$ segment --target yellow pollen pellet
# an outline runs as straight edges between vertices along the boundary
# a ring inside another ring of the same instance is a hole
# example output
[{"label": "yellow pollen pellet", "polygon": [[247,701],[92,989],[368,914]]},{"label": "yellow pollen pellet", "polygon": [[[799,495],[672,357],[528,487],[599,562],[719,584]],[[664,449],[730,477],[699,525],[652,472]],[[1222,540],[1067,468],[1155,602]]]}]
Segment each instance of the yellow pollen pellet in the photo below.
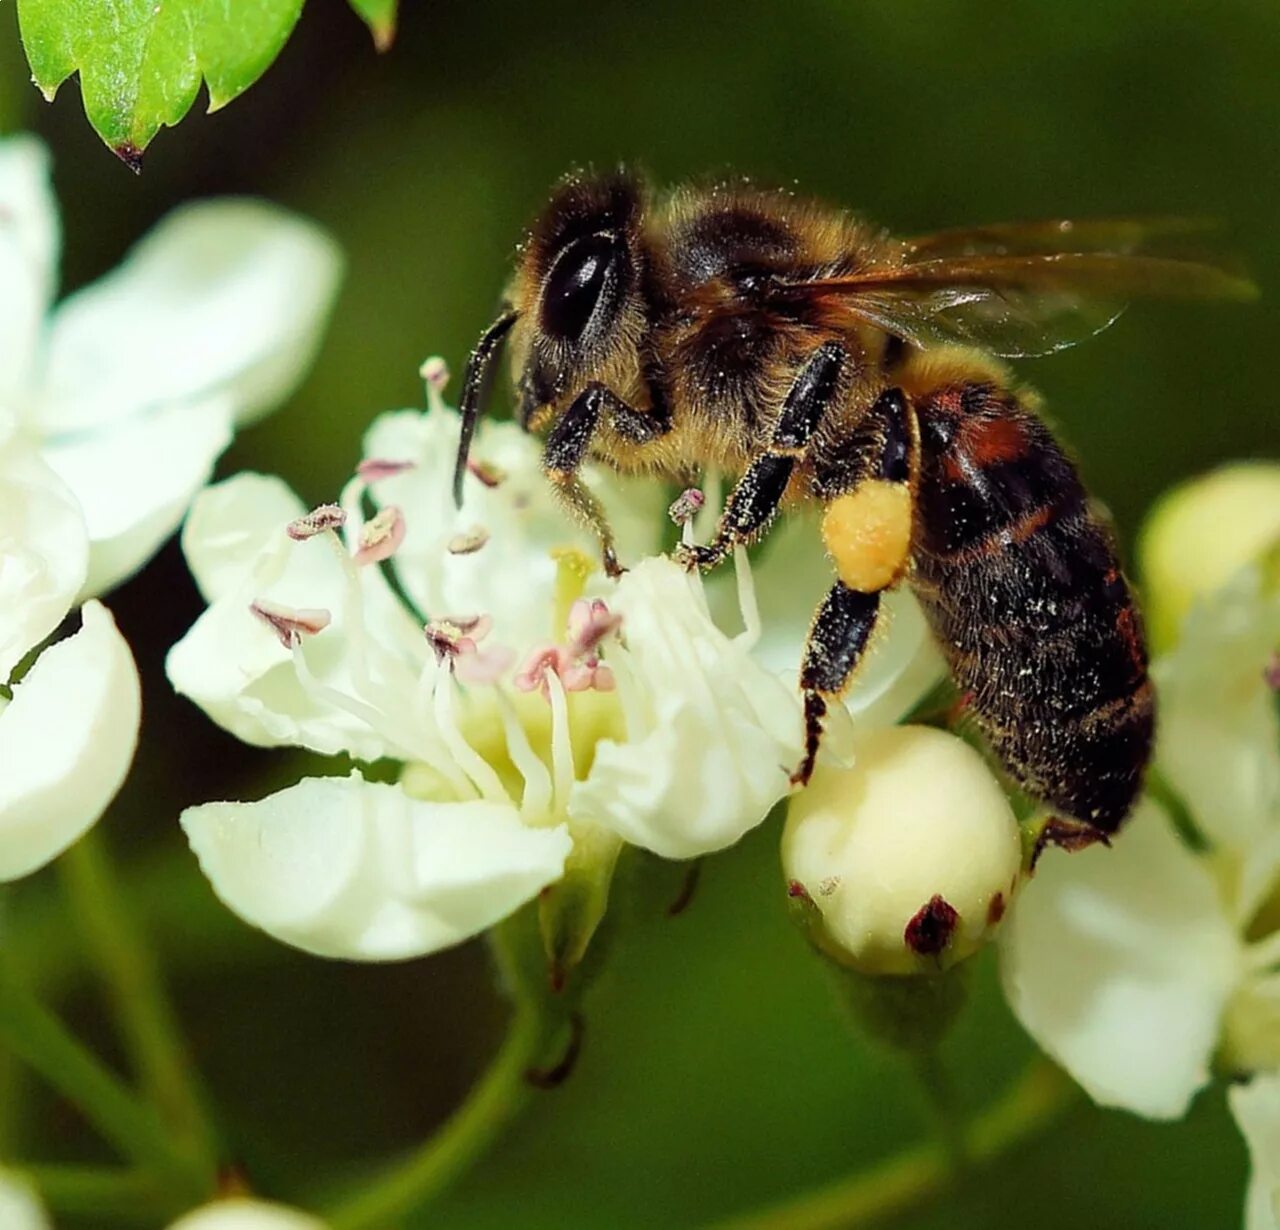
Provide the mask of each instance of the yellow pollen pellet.
[{"label": "yellow pollen pellet", "polygon": [[909,556],[911,532],[911,498],[907,484],[870,479],[853,491],[834,500],[826,507],[822,527],[823,540],[841,581],[859,592],[875,592],[892,584],[901,576]]}]

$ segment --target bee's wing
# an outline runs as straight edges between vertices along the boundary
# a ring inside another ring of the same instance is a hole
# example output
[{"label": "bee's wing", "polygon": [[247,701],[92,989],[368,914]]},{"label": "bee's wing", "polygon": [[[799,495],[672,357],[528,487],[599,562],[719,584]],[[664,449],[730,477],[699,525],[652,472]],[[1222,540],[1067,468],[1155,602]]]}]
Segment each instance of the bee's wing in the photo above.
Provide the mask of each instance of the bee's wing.
[{"label": "bee's wing", "polygon": [[836,301],[853,316],[922,346],[945,341],[977,344],[1000,355],[1015,357],[1051,353],[1098,333],[1114,321],[1132,298],[1251,298],[1257,293],[1250,280],[1208,261],[1158,253],[1160,242],[1201,230],[1201,224],[1171,220],[1148,222],[1134,219],[1076,223],[1056,222],[1001,225],[923,237],[904,244],[901,260],[893,265],[794,285],[796,292]]},{"label": "bee's wing", "polygon": [[1099,252],[1114,254],[1187,255],[1186,245],[1217,226],[1211,219],[1174,216],[1116,217],[1083,220],[1045,219],[949,229],[910,238],[904,244],[914,260],[987,254],[1016,255]]}]

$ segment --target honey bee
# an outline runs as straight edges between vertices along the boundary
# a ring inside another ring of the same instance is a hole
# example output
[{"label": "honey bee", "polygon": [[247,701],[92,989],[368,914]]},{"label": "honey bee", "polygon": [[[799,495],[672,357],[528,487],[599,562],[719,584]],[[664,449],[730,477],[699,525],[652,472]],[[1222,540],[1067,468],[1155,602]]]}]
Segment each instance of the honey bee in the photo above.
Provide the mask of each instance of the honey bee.
[{"label": "honey bee", "polygon": [[598,533],[607,572],[621,571],[602,507],[578,476],[586,459],[680,483],[713,466],[736,478],[710,543],[677,549],[686,567],[708,569],[763,534],[781,508],[816,503],[834,577],[811,625],[800,669],[806,749],[792,781],[805,784],[814,768],[828,706],[848,688],[876,627],[884,591],[905,582],[914,590],[981,732],[1015,782],[1055,813],[1054,836],[1065,845],[1104,838],[1119,827],[1139,792],[1152,745],[1154,705],[1142,625],[1111,534],[1066,454],[1037,415],[1037,400],[999,360],[1060,349],[1107,326],[1130,296],[1247,298],[1251,284],[1215,266],[1160,253],[1184,224],[1122,220],[997,225],[898,240],[849,214],[791,194],[733,181],[656,195],[636,175],[620,172],[564,180],[524,241],[501,311],[470,356],[461,397],[462,430],[453,494],[461,504],[470,441],[502,346],[509,348],[519,423],[545,435],[544,471],[569,514]]}]

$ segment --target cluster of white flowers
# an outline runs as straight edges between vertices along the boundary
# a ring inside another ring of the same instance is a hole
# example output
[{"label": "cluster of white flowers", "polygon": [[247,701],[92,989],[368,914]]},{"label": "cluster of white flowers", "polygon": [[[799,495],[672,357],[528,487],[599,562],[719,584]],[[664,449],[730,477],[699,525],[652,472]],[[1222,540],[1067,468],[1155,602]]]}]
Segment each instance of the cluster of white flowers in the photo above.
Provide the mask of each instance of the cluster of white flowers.
[{"label": "cluster of white flowers", "polygon": [[[330,241],[310,224],[255,202],[235,201],[189,205],[162,222],[113,273],[52,308],[60,232],[44,148],[29,137],[0,140],[0,603],[0,878],[13,879],[46,864],[94,822],[120,787],[133,757],[140,717],[139,683],[131,652],[98,596],[132,574],[174,530],[238,424],[251,420],[287,394],[309,361],[335,287],[340,262]],[[79,606],[80,630],[40,651]]]},{"label": "cluster of white flowers", "polygon": [[[429,410],[385,413],[371,425],[357,471],[334,502],[309,507],[278,478],[246,473],[201,491],[233,431],[279,402],[310,362],[340,267],[331,242],[312,225],[251,201],[201,203],[173,213],[109,276],[51,308],[59,232],[43,148],[25,138],[0,142],[0,810],[0,882],[40,868],[94,823],[120,787],[134,754],[140,719],[139,678],[127,643],[97,597],[135,572],[186,517],[182,547],[208,607],[167,659],[171,683],[240,740],[350,758],[365,768],[301,781],[257,802],[212,802],[187,809],[181,823],[215,891],[243,920],[320,956],[377,961],[421,956],[480,934],[537,897],[576,892],[568,936],[545,932],[552,960],[577,961],[605,907],[614,863],[627,845],[680,861],[728,848],[788,796],[803,737],[795,674],[812,613],[830,577],[817,532],[800,516],[779,527],[754,571],[740,550],[734,572],[704,581],[663,556],[664,492],[587,468],[631,570],[615,581],[596,568],[597,543],[565,519],[540,472],[540,443],[512,424],[481,425],[461,512],[451,500],[459,417],[443,404],[444,364],[424,365]],[[941,659],[909,592],[887,597],[888,623],[831,728],[813,783],[791,803],[781,854],[788,891],[806,905],[810,937],[829,958],[862,974],[897,977],[940,972],[998,936],[1005,994],[1028,1031],[1098,1101],[1159,1119],[1180,1116],[1216,1070],[1238,1081],[1228,1098],[1253,1155],[1248,1230],[1280,1227],[1280,467],[1220,473],[1167,503],[1146,548],[1155,597],[1161,713],[1153,789],[1113,845],[1043,860],[1029,892],[1019,823],[980,754],[944,731],[893,725],[941,674]],[[173,1230],[307,1230],[315,1219],[277,1206],[230,1200],[187,1215]],[[41,1228],[45,1216],[21,1183],[0,1179],[0,1224]],[[80,630],[54,640],[78,609]]]},{"label": "cluster of white flowers", "polygon": [[[440,398],[441,364],[427,366],[429,410],[386,413],[367,433],[364,459],[336,503],[309,510],[277,479],[241,474],[198,498],[182,541],[209,608],[169,655],[170,680],[224,727],[252,744],[300,746],[369,763],[392,759],[409,767],[394,785],[352,776],[309,779],[256,803],[215,803],[187,810],[182,821],[201,864],[224,901],[241,916],[291,944],[325,955],[374,960],[409,957],[456,943],[490,926],[568,874],[606,875],[623,842],[678,860],[726,848],[758,823],[785,794],[802,745],[796,687],[760,659],[761,623],[745,555],[739,558],[740,631],[730,636],[713,620],[702,580],[657,555],[664,523],[661,491],[591,473],[632,570],[615,582],[596,569],[594,540],[565,521],[539,468],[539,443],[511,423],[482,425],[462,512],[451,503],[451,473],[460,424]],[[927,641],[908,613],[853,704],[882,700]],[[797,656],[812,606],[789,628]]]}]

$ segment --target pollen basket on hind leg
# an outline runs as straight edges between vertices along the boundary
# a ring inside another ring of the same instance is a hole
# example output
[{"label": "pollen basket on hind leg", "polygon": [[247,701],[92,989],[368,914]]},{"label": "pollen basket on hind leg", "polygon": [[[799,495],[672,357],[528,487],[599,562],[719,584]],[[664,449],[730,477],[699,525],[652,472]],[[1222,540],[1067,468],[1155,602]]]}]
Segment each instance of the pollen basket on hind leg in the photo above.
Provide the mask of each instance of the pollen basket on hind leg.
[{"label": "pollen basket on hind leg", "polygon": [[852,589],[867,593],[876,592],[894,583],[902,573],[909,555],[911,538],[911,497],[907,484],[870,480],[830,502],[824,514],[822,528],[823,540],[841,581]]}]

